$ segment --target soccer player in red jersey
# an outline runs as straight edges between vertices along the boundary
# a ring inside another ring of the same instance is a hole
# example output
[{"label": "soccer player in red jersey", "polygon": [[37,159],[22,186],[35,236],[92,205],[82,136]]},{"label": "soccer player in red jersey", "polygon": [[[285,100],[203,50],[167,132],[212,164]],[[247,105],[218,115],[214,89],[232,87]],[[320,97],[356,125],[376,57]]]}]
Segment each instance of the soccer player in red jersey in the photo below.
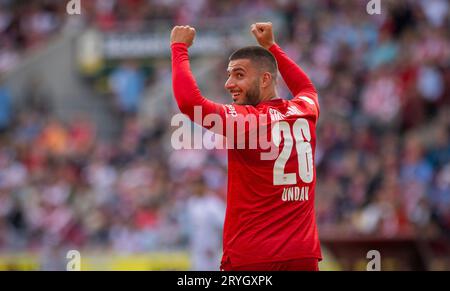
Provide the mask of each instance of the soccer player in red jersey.
[{"label": "soccer player in red jersey", "polygon": [[[311,81],[304,71],[289,58],[274,41],[272,23],[253,23],[251,30],[260,46],[245,47],[234,52],[229,58],[228,77],[224,87],[231,93],[233,103],[225,105],[213,102],[202,96],[190,69],[188,49],[193,43],[195,35],[195,29],[189,26],[175,26],[171,33],[173,91],[180,110],[192,120],[212,130],[212,122],[204,123],[208,115],[216,115],[224,124],[242,117],[249,121],[253,117],[267,117],[253,122],[245,123],[243,128],[228,128],[220,132],[235,145],[235,137],[243,132],[248,133],[264,125],[269,126],[267,137],[276,150],[272,158],[263,157],[267,150],[259,144],[253,149],[246,145],[251,142],[246,136],[245,147],[228,146],[228,182],[227,207],[224,228],[223,245],[222,270],[318,270],[318,263],[321,259],[321,253],[314,208],[316,175],[314,166],[316,141],[316,126],[319,115],[319,106],[317,93]],[[276,81],[278,69],[294,97],[291,101],[278,98],[276,90]],[[201,120],[195,120],[195,108],[201,108]]]}]

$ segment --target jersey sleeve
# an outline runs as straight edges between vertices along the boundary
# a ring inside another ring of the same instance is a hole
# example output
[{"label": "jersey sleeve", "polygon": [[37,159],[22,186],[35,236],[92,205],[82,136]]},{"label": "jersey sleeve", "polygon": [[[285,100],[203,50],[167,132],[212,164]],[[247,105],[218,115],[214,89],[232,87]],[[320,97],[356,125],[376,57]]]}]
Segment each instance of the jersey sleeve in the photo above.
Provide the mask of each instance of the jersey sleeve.
[{"label": "jersey sleeve", "polygon": [[191,71],[190,66],[187,45],[183,43],[175,43],[171,45],[172,53],[172,83],[174,95],[180,111],[188,116],[192,121],[197,122],[194,118],[194,109],[201,109],[201,115],[202,119],[209,114],[218,114],[223,118],[225,113],[222,105],[211,101],[204,97],[202,95]]},{"label": "jersey sleeve", "polygon": [[294,97],[292,101],[302,106],[305,106],[314,112],[318,118],[320,110],[317,91],[307,74],[292,60],[285,53],[277,44],[274,44],[268,49],[276,58],[279,70],[290,91]]}]

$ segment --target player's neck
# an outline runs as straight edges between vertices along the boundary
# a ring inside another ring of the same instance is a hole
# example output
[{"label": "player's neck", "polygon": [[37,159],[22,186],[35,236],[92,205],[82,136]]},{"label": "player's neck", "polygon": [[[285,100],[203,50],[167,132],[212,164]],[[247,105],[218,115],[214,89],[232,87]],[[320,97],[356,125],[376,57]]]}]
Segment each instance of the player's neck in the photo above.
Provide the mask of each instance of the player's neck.
[{"label": "player's neck", "polygon": [[266,93],[264,94],[263,95],[261,99],[260,102],[264,102],[276,99],[279,99],[278,95],[276,91],[277,90],[271,90]]}]

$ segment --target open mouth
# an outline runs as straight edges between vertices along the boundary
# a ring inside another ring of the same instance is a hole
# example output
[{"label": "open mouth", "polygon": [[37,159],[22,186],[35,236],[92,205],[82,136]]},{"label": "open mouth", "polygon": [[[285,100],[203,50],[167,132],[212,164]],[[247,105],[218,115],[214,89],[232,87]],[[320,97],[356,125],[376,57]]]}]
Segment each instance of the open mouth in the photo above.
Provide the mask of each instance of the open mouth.
[{"label": "open mouth", "polygon": [[240,97],[242,93],[240,91],[238,92],[231,92],[233,101],[235,101]]}]

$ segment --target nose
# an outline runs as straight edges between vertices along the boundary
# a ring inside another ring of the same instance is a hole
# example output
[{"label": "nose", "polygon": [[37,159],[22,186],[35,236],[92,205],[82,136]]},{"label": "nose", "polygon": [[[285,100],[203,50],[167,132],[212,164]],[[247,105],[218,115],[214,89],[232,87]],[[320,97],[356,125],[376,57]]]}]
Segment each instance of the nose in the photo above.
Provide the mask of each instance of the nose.
[{"label": "nose", "polygon": [[233,88],[234,86],[235,88],[235,85],[231,78],[228,78],[225,84],[225,89],[229,90]]}]

